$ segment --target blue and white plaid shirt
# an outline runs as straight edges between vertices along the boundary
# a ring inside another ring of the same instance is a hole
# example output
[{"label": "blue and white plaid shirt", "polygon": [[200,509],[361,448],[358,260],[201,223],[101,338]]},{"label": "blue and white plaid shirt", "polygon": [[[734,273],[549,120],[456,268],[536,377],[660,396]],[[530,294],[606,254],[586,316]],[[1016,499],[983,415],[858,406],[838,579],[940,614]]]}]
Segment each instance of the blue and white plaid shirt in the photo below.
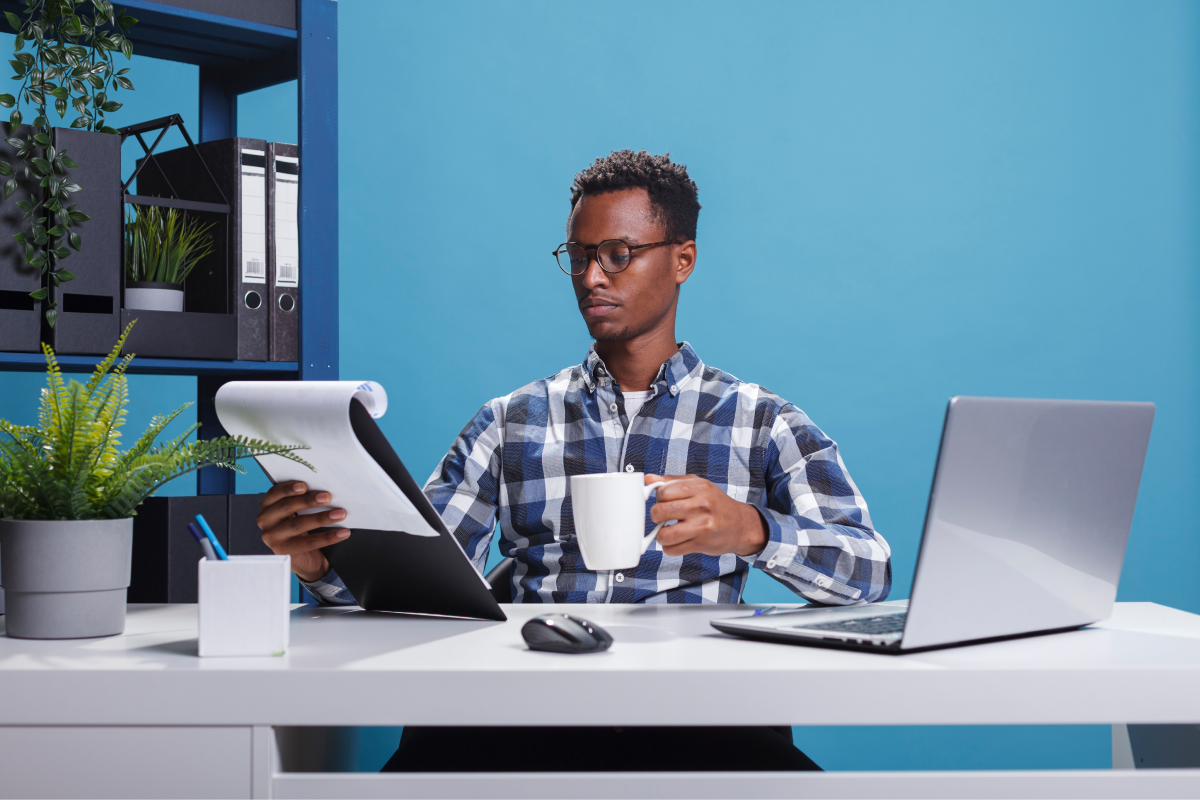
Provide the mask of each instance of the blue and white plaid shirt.
[{"label": "blue and white plaid shirt", "polygon": [[[478,570],[484,569],[498,516],[501,534],[500,553],[514,559],[513,602],[737,603],[751,567],[760,568],[807,600],[834,604],[883,600],[890,590],[890,546],[873,530],[867,506],[844,467],[836,446],[801,410],[770,392],[706,365],[686,342],[658,371],[647,400],[635,418],[626,417],[623,394],[592,347],[585,362],[485,404],[461,434],[423,489]],[[695,474],[711,481],[735,499],[755,506],[769,526],[769,544],[755,556],[665,555],[655,540],[635,569],[601,574],[584,567],[574,530],[568,476],[621,470],[673,475]],[[324,603],[355,602],[332,571],[322,580],[304,584]]]}]

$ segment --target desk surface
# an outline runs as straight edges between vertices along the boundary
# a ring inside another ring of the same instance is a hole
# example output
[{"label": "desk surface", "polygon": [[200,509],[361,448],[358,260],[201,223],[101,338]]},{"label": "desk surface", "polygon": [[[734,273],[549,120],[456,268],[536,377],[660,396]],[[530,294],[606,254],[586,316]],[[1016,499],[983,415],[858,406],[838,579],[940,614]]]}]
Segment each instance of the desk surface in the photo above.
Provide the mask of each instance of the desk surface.
[{"label": "desk surface", "polygon": [[[103,639],[36,641],[0,638],[0,725],[96,725],[703,724],[963,724],[1200,723],[1200,616],[1149,603],[1121,603],[1109,621],[1075,632],[901,656],[821,649],[739,640],[712,630],[709,620],[746,614],[754,606],[506,606],[507,623],[453,620],[304,606],[294,609],[289,654],[275,658],[197,658],[195,605],[130,606],[126,634]],[[611,631],[616,642],[606,654],[571,656],[528,651],[518,631],[528,617],[555,610],[581,614]]]}]

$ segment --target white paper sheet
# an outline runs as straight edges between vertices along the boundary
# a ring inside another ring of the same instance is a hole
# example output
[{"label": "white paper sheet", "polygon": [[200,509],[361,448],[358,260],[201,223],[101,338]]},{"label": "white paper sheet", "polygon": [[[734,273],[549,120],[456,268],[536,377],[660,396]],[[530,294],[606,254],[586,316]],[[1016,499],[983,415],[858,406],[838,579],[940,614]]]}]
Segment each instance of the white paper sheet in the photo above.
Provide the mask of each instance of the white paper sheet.
[{"label": "white paper sheet", "polygon": [[[257,459],[275,482],[304,481],[311,489],[331,492],[332,506],[347,510],[347,517],[337,524],[352,528],[405,532],[421,536],[438,536],[409,500],[360,444],[351,427],[349,412],[351,400],[359,399],[374,419],[384,416],[388,399],[382,386],[376,382],[332,381],[237,381],[224,384],[216,394],[215,405],[220,424],[232,435],[240,435],[281,444],[299,444],[311,447],[296,454],[316,467],[316,472],[280,456],[262,456]],[[331,507],[324,506],[305,513],[316,513]]]}]

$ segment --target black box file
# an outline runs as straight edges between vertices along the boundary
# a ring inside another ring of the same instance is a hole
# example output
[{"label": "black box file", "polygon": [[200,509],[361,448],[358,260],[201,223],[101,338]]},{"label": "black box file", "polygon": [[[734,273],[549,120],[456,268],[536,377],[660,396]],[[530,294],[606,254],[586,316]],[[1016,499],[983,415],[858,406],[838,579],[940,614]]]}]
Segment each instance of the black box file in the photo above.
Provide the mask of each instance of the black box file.
[{"label": "black box file", "polygon": [[71,198],[91,219],[75,225],[71,230],[80,234],[83,246],[62,261],[62,266],[74,275],[74,279],[50,290],[56,300],[58,313],[55,327],[44,331],[58,354],[108,354],[120,334],[121,257],[123,233],[120,164],[121,154],[121,136],[63,128],[53,128],[52,137],[55,148],[66,152],[80,167],[68,171],[68,179],[84,187]]},{"label": "black box file", "polygon": [[[196,153],[188,146],[140,159],[136,190],[141,197],[176,197],[181,200],[215,204],[228,203],[229,216],[189,212],[199,219],[217,223],[212,232],[217,251],[200,263],[185,284],[186,311],[217,313],[226,310],[235,318],[236,352],[231,356],[197,355],[201,358],[233,357],[240,360],[265,361],[269,359],[267,256],[266,141],[253,139],[233,138],[196,143]],[[202,166],[196,157],[197,151],[204,161]]]},{"label": "black box file", "polygon": [[197,562],[203,557],[202,550],[186,526],[202,513],[222,546],[228,548],[228,498],[224,494],[186,497],[151,497],[140,506],[134,519],[132,571],[127,600],[132,603],[196,603],[198,596]]},{"label": "black box file", "polygon": [[295,144],[271,143],[268,147],[268,199],[267,230],[270,360],[290,362],[299,359],[300,272],[298,226],[299,151]]},{"label": "black box file", "polygon": [[[36,180],[23,177],[19,169],[15,171],[19,187],[10,199],[0,204],[0,351],[17,352],[40,352],[42,303],[33,299],[29,294],[40,288],[43,282],[38,269],[26,266],[24,249],[13,239],[13,235],[24,230],[23,212],[15,205],[18,200],[27,200],[32,193],[40,191]],[[17,162],[14,148],[0,137],[0,159],[12,164]],[[30,131],[29,126],[21,126],[16,135],[25,139]]]},{"label": "black box file", "polygon": [[228,504],[229,555],[272,555],[273,551],[262,541],[262,531],[258,528],[256,520],[259,510],[259,505],[265,495],[261,494],[236,494],[227,496]]}]

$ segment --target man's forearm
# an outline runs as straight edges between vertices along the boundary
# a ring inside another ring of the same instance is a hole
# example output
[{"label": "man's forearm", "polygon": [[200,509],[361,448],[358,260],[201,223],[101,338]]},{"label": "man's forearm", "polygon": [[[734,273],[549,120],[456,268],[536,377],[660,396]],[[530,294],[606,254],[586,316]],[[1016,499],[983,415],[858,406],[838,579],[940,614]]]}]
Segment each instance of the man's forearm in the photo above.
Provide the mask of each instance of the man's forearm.
[{"label": "man's forearm", "polygon": [[735,551],[738,556],[747,557],[758,554],[765,548],[769,541],[769,529],[766,519],[758,509],[750,504],[740,503],[743,522],[741,527],[742,537],[742,546]]},{"label": "man's forearm", "polygon": [[301,578],[301,583],[316,600],[322,605],[353,605],[357,602],[334,571],[330,569],[320,578],[313,581],[307,581]]},{"label": "man's forearm", "polygon": [[818,523],[809,519],[764,509],[762,513],[769,523],[770,541],[757,555],[754,566],[765,571],[807,599],[823,603],[840,604],[863,600],[871,602],[885,599],[890,589],[890,552],[885,541],[869,528],[837,523]]}]

